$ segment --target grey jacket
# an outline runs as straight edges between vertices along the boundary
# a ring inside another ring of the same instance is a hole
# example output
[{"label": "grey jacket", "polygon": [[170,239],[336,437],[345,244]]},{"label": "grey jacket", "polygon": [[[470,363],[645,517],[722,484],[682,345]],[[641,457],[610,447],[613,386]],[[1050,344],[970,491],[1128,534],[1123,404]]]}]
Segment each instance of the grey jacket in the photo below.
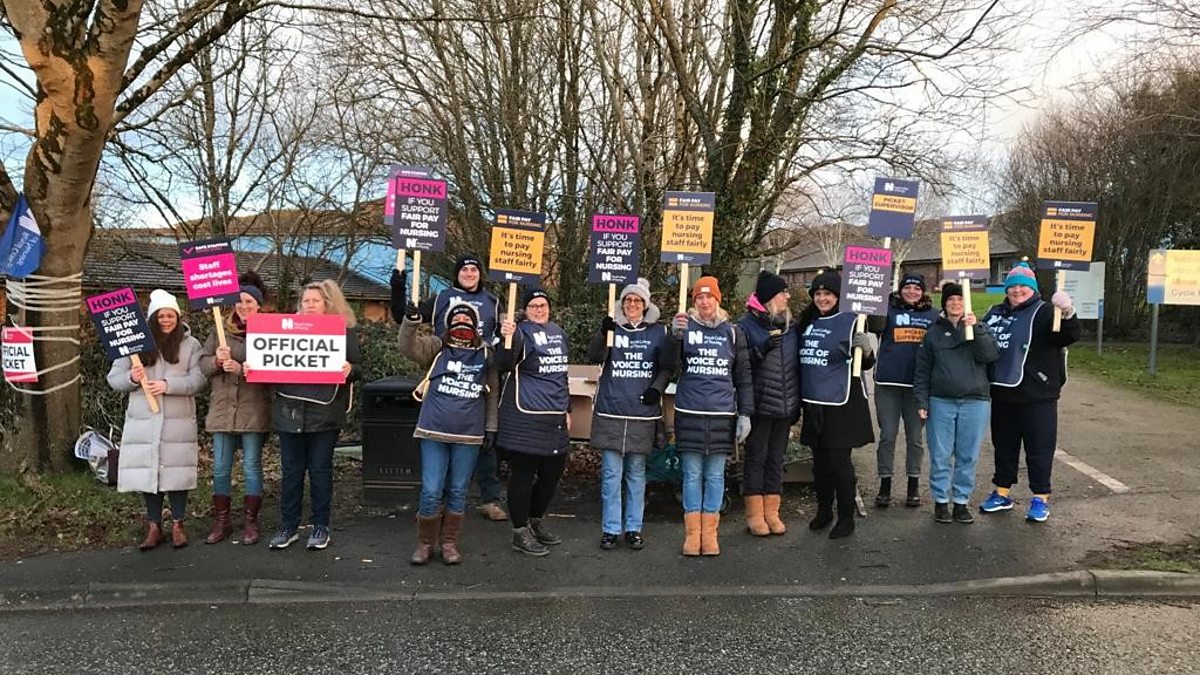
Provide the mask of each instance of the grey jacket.
[{"label": "grey jacket", "polygon": [[930,397],[957,399],[962,398],[982,400],[990,400],[990,386],[986,365],[996,360],[999,356],[994,337],[984,324],[980,323],[975,326],[973,341],[966,341],[963,321],[955,326],[942,315],[928,330],[917,354],[914,381],[914,391],[919,408],[928,409]]},{"label": "grey jacket", "polygon": [[118,480],[118,492],[159,492],[189,490],[196,487],[198,453],[195,396],[208,383],[200,367],[203,348],[184,325],[177,329],[189,332],[181,344],[178,363],[170,364],[160,357],[155,364],[146,368],[146,377],[150,380],[164,380],[167,385],[166,394],[159,397],[160,413],[152,413],[147,398],[141,391],[141,386],[130,379],[132,362],[127,356],[113,362],[107,377],[109,385],[115,390],[129,393],[120,448]]}]

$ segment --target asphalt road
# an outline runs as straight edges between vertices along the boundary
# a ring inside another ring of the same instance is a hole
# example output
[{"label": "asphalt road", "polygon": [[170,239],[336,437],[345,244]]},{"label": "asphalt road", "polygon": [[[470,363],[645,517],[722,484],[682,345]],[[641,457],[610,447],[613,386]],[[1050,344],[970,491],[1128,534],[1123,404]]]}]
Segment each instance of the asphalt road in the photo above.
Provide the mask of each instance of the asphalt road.
[{"label": "asphalt road", "polygon": [[170,608],[0,614],[0,673],[260,673],[388,673],[392,672],[535,673],[643,672],[648,673],[986,673],[1200,673],[1200,605],[1019,600],[823,599],[684,598],[667,599],[495,601]]}]

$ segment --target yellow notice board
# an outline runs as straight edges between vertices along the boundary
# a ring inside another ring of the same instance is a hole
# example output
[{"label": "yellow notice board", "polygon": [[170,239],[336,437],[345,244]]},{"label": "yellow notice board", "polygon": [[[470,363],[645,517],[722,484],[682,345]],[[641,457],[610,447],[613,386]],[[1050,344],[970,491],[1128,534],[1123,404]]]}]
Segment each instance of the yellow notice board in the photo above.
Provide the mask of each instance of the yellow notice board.
[{"label": "yellow notice board", "polygon": [[1200,250],[1151,250],[1147,291],[1147,300],[1152,304],[1185,305],[1200,305]]},{"label": "yellow notice board", "polygon": [[1090,202],[1045,201],[1043,205],[1038,251],[1038,263],[1059,270],[1088,270],[1092,258],[1096,222],[1097,204]]},{"label": "yellow notice board", "polygon": [[977,215],[943,218],[940,239],[943,270],[948,278],[987,278],[990,270],[990,253],[986,217]]},{"label": "yellow notice board", "polygon": [[497,281],[516,282],[530,281],[541,275],[544,250],[544,229],[546,217],[544,213],[497,209],[495,224],[492,230],[489,261],[489,277]]},{"label": "yellow notice board", "polygon": [[710,262],[712,246],[715,203],[715,192],[680,192],[670,191],[665,194],[662,229],[661,260],[665,262],[699,264]]}]

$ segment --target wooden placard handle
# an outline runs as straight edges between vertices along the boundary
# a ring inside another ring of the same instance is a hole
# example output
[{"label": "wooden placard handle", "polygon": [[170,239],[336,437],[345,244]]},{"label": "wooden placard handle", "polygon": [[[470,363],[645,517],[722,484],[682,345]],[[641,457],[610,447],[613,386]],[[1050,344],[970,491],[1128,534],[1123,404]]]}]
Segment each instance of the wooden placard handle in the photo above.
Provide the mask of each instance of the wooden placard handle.
[{"label": "wooden placard handle", "polygon": [[[608,309],[609,317],[615,320],[616,292],[616,284],[610,283],[608,286]],[[608,331],[606,338],[606,346],[610,348],[613,347],[614,341],[614,331]]]},{"label": "wooden placard handle", "polygon": [[419,300],[420,280],[422,252],[419,248],[413,251],[413,273],[412,286],[410,290],[410,299],[413,305],[417,305]]},{"label": "wooden placard handle", "polygon": [[[963,288],[964,320],[966,315],[972,314],[971,291],[971,280],[968,278]],[[965,341],[974,341],[974,326],[966,325],[964,331]]]},{"label": "wooden placard handle", "polygon": [[[1061,332],[1062,310],[1055,305],[1054,310],[1052,328],[1052,332]],[[1055,281],[1055,291],[1061,290],[1065,283],[1065,275],[1064,271],[1060,270],[1056,272]]]},{"label": "wooden placard handle", "polygon": [[211,307],[213,316],[214,326],[218,339],[219,346],[222,348],[226,348],[228,346],[223,323],[223,318],[220,306]]},{"label": "wooden placard handle", "polygon": [[396,254],[396,258],[395,267],[399,272],[403,273],[405,268],[405,259],[406,249],[397,249]]},{"label": "wooden placard handle", "polygon": [[[151,394],[148,389],[148,378],[144,375],[140,384],[142,388],[143,392],[147,399],[151,412],[156,413],[161,412],[157,398]],[[131,363],[135,366],[141,367],[143,366],[139,353],[130,355]]]},{"label": "wooden placard handle", "polygon": [[[510,322],[514,321],[517,289],[517,284],[511,281],[508,286],[508,302],[506,314],[506,320]],[[504,345],[505,349],[512,349],[512,336],[511,334],[504,337]]]},{"label": "wooden placard handle", "polygon": [[[863,356],[861,348],[855,347],[853,350],[852,376],[857,377],[861,376],[862,370],[862,358]],[[867,316],[866,314],[857,314],[854,334],[856,335],[865,331]]]},{"label": "wooden placard handle", "polygon": [[685,313],[687,309],[687,293],[690,274],[689,263],[681,262],[679,265],[679,280],[678,303],[678,313]]}]

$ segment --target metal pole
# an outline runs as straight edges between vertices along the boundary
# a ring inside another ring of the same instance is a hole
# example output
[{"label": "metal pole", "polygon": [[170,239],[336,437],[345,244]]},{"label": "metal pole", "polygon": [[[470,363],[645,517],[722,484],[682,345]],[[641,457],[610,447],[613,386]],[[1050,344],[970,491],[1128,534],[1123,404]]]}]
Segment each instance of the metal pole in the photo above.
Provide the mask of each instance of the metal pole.
[{"label": "metal pole", "polygon": [[1157,361],[1156,356],[1158,338],[1159,304],[1152,304],[1152,313],[1150,333],[1149,373],[1152,376],[1156,376]]},{"label": "metal pole", "polygon": [[1099,314],[1097,329],[1097,355],[1102,357],[1104,319],[1104,300],[1102,297],[1098,303],[1098,316]]}]

